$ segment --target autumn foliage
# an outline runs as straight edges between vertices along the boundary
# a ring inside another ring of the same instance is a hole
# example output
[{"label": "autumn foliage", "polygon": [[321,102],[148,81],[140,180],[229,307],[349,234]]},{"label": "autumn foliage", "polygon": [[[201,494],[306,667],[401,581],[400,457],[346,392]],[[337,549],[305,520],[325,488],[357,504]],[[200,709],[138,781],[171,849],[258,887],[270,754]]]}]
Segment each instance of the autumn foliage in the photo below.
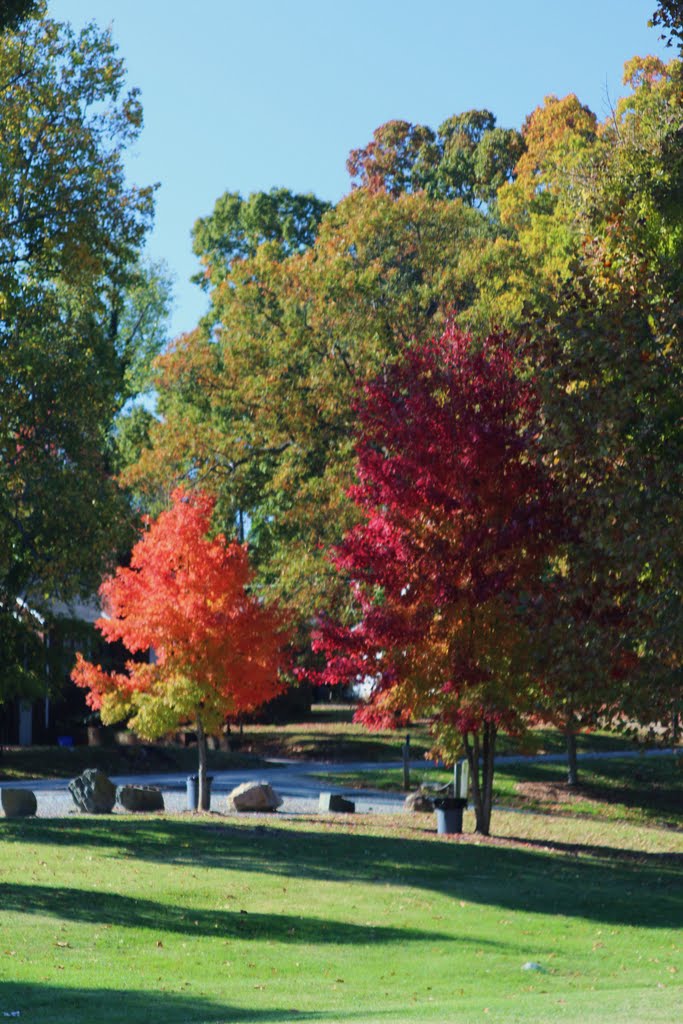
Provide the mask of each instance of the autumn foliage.
[{"label": "autumn foliage", "polygon": [[115,576],[103,582],[100,592],[107,615],[96,624],[107,641],[121,641],[132,655],[123,673],[109,673],[79,657],[72,676],[76,684],[89,690],[87,701],[92,708],[100,711],[104,722],[113,722],[132,715],[129,725],[146,738],[154,738],[185,722],[195,723],[202,734],[217,730],[227,715],[252,710],[282,691],[278,672],[284,665],[284,645],[287,637],[284,616],[275,606],[265,606],[247,590],[251,577],[246,546],[227,542],[223,534],[208,538],[214,501],[200,492],[175,491],[170,509],[148,524],[145,534],[133,549],[130,567],[118,569]]},{"label": "autumn foliage", "polygon": [[[527,670],[525,634],[518,611],[521,600],[536,587],[541,564],[552,547],[557,525],[552,506],[550,485],[536,450],[538,405],[532,384],[524,380],[514,346],[502,336],[489,336],[478,349],[468,336],[450,328],[442,337],[413,348],[401,363],[367,386],[359,410],[358,483],[351,493],[364,518],[349,532],[333,556],[337,570],[347,576],[356,596],[358,620],[349,626],[323,621],[314,639],[314,647],[327,661],[316,680],[327,685],[367,678],[374,681],[374,697],[358,716],[369,725],[384,726],[397,714],[429,715],[446,755],[460,744],[470,757],[479,830],[488,831],[493,748],[498,727],[514,728],[530,705],[534,685]],[[477,776],[480,752],[486,761],[481,784]]]}]

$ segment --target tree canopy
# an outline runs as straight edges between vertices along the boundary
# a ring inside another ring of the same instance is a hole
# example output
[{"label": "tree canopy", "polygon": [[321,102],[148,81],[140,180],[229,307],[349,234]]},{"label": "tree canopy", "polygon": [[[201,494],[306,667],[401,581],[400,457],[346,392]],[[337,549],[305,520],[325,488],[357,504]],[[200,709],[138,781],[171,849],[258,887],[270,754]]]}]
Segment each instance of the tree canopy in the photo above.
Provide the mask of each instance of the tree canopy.
[{"label": "tree canopy", "polygon": [[516,130],[498,128],[494,114],[487,110],[471,110],[449,118],[441,124],[436,132],[427,126],[396,120],[385,123],[376,129],[369,144],[351,152],[346,165],[354,185],[372,192],[383,191],[394,196],[425,190],[432,198],[453,199],[458,198],[469,205],[492,204],[500,187],[513,177],[515,166],[523,150],[523,139]]},{"label": "tree canopy", "polygon": [[518,729],[534,703],[535,685],[528,656],[530,644],[518,606],[541,590],[539,571],[559,536],[559,521],[553,506],[551,484],[538,448],[538,403],[532,384],[523,380],[513,344],[502,337],[490,336],[476,347],[471,338],[450,328],[442,337],[413,348],[385,374],[365,386],[363,401],[357,409],[357,483],[350,492],[363,517],[334,551],[333,562],[352,587],[358,610],[349,626],[325,621],[314,638],[314,649],[324,654],[327,666],[315,678],[331,685],[365,678],[374,681],[371,701],[356,717],[379,727],[391,722],[395,712],[430,717],[439,755],[451,762],[465,748],[470,764],[478,831],[489,832],[495,736],[499,728]]},{"label": "tree canopy", "polygon": [[205,269],[193,279],[206,289],[220,284],[228,273],[234,260],[253,257],[261,244],[271,243],[271,251],[280,258],[304,251],[314,243],[320,221],[330,204],[312,195],[297,195],[284,188],[275,188],[267,192],[252,193],[246,200],[238,193],[225,192],[217,201],[211,215],[197,220],[193,229],[193,249]]},{"label": "tree canopy", "polygon": [[3,0],[2,8],[0,11],[0,32],[16,28],[19,24],[37,10],[41,6],[41,0]]},{"label": "tree canopy", "polygon": [[[524,630],[546,641],[535,644],[535,704],[524,713],[560,724],[567,734],[601,721],[673,723],[680,694],[680,562],[668,555],[681,547],[681,340],[682,61],[643,57],[626,64],[625,95],[603,123],[576,95],[548,96],[517,130],[500,128],[490,110],[469,110],[446,119],[437,129],[396,119],[377,128],[368,144],[350,153],[351,192],[332,209],[279,190],[248,199],[226,192],[210,219],[199,221],[194,238],[211,304],[210,315],[157,362],[160,422],[152,424],[137,463],[125,476],[144,500],[159,500],[179,479],[215,493],[218,522],[249,524],[258,587],[295,609],[303,645],[314,608],[353,625],[354,605],[325,554],[357,525],[362,509],[347,497],[355,472],[353,437],[358,398],[369,381],[394,380],[395,369],[452,323],[481,341],[502,331],[525,341],[516,371],[522,382],[534,377],[540,408],[535,446],[566,513],[560,548],[536,566],[544,587],[525,608]],[[654,20],[675,34],[677,11],[662,3]]]},{"label": "tree canopy", "polygon": [[[163,339],[162,326],[169,296],[161,274],[140,265],[140,251],[153,214],[153,188],[128,186],[124,177],[123,150],[137,138],[143,119],[137,91],[125,89],[125,69],[108,32],[91,25],[78,32],[40,15],[0,35],[0,403],[0,613],[2,642],[16,633],[17,598],[44,612],[50,599],[93,590],[127,520],[125,501],[112,476],[109,439],[115,415],[138,388]],[[15,647],[9,640],[1,662],[5,681],[16,672]]]},{"label": "tree canopy", "polygon": [[[222,534],[209,538],[214,501],[197,491],[190,495],[180,490],[173,493],[171,508],[151,523],[133,549],[129,566],[118,568],[115,575],[104,582],[99,590],[107,614],[96,624],[108,642],[121,641],[131,655],[124,672],[107,672],[79,656],[72,676],[77,685],[88,689],[88,705],[100,712],[104,723],[129,719],[129,725],[147,739],[155,739],[189,721],[196,727],[200,744],[200,806],[206,806],[206,733],[216,733],[228,715],[251,711],[283,690],[278,671],[285,666],[284,647],[287,639],[285,619],[275,607],[267,607],[246,591],[251,579],[246,546],[228,542]],[[152,661],[139,658],[152,652]]]},{"label": "tree canopy", "polygon": [[302,623],[309,620],[312,605],[335,603],[339,590],[324,556],[324,547],[338,540],[353,514],[345,494],[352,477],[352,399],[359,385],[395,360],[413,338],[425,337],[454,310],[467,309],[477,295],[471,265],[462,257],[475,251],[489,231],[484,216],[459,202],[431,201],[424,193],[394,198],[358,189],[323,217],[314,246],[283,259],[266,244],[259,247],[252,258],[235,262],[228,277],[211,293],[216,331],[200,330],[179,339],[159,363],[158,391],[162,421],[151,430],[152,446],[128,478],[154,493],[159,481],[196,480],[217,494],[222,522],[232,524],[240,511],[249,515],[254,556],[262,584],[299,610]]}]

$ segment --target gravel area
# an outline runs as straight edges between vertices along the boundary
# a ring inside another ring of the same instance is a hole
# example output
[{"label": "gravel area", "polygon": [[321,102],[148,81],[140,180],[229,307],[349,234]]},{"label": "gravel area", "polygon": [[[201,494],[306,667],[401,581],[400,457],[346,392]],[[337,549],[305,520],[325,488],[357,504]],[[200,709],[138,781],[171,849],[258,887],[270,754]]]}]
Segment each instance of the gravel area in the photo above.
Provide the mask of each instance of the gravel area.
[{"label": "gravel area", "polygon": [[[33,788],[37,801],[37,818],[55,818],[79,816],[81,812],[77,808],[69,792],[62,785],[58,788],[48,788],[50,783],[35,783],[21,782],[21,788]],[[402,795],[345,790],[344,795],[355,802],[357,813],[398,813],[404,808]],[[308,795],[290,795],[280,792],[283,802],[277,813],[288,815],[304,814],[308,815],[318,813],[319,805],[319,791]],[[162,785],[165,811],[174,814],[187,813],[187,797],[185,789],[178,786],[166,787]],[[232,787],[223,785],[212,792],[211,811],[229,815],[240,813],[226,810],[226,797]],[[117,805],[114,810],[114,814],[129,814]],[[337,792],[342,792],[334,787],[327,787]],[[11,787],[17,783],[5,783]],[[278,792],[276,783],[273,788]]]}]

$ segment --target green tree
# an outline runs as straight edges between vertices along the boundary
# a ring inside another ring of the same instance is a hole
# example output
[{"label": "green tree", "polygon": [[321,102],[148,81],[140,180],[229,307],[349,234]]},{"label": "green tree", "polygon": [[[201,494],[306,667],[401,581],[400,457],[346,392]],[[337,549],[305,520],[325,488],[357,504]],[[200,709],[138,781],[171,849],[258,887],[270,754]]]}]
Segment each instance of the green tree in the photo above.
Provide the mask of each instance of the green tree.
[{"label": "green tree", "polygon": [[[154,347],[150,331],[132,320],[141,290],[153,289],[154,274],[139,268],[138,257],[152,214],[152,188],[132,188],[125,183],[121,153],[138,135],[143,118],[136,90],[124,91],[124,67],[108,32],[89,25],[80,32],[39,16],[0,36],[0,409],[0,637],[14,636],[17,599],[23,595],[31,606],[42,606],[53,597],[67,597],[92,588],[116,542],[116,530],[126,519],[126,504],[110,473],[110,433],[114,416],[137,388]],[[2,669],[5,680],[15,672],[17,659],[3,653]],[[20,657],[21,644],[11,643],[11,650]]]},{"label": "green tree", "polygon": [[0,32],[13,29],[35,12],[39,5],[39,0],[3,0],[2,7],[0,10]]},{"label": "green tree", "polygon": [[431,200],[424,192],[396,197],[359,188],[323,217],[313,247],[283,259],[277,243],[260,244],[252,258],[234,261],[230,274],[212,293],[214,332],[202,329],[180,338],[159,364],[159,408],[163,421],[152,428],[152,445],[129,478],[156,496],[160,482],[188,481],[217,493],[220,521],[232,525],[241,511],[250,518],[252,544],[260,583],[297,608],[300,622],[308,624],[311,608],[334,604],[342,590],[323,554],[326,547],[339,539],[355,513],[345,493],[353,475],[352,401],[358,386],[393,362],[416,339],[431,335],[453,312],[467,309],[477,297],[470,265],[461,265],[465,250],[471,258],[490,230],[485,215],[458,202]]},{"label": "green tree", "polygon": [[661,38],[666,40],[666,45],[671,46],[676,39],[679,50],[683,47],[683,12],[681,0],[659,0],[657,7],[649,23],[652,26],[660,26],[663,30]]},{"label": "green tree", "polygon": [[432,198],[459,199],[471,206],[495,204],[498,189],[513,176],[515,166],[523,150],[523,139],[516,130],[497,128],[495,116],[489,110],[472,110],[447,118],[435,132],[427,126],[396,120],[385,123],[376,129],[370,142],[364,147],[352,151],[346,164],[354,185],[375,192],[382,190],[394,196],[425,190]]},{"label": "green tree", "polygon": [[300,195],[283,188],[275,188],[267,192],[256,192],[245,199],[238,193],[225,192],[217,201],[210,216],[197,219],[193,229],[193,249],[203,265],[204,270],[193,279],[205,289],[221,284],[234,260],[251,258],[259,246],[266,242],[273,243],[282,258],[301,252],[313,244],[321,218],[330,207],[329,203],[310,194]]},{"label": "green tree", "polygon": [[[538,710],[565,731],[571,756],[576,732],[602,720],[667,724],[680,697],[680,562],[669,554],[680,549],[681,383],[680,353],[682,237],[681,64],[647,57],[628,62],[624,79],[630,90],[603,125],[575,96],[550,97],[526,119],[522,130],[524,148],[510,180],[499,189],[496,207],[502,229],[478,255],[478,304],[464,315],[506,323],[527,338],[543,401],[543,444],[572,526],[562,554],[549,565],[543,599],[527,609],[538,636],[537,669],[546,689]],[[570,781],[576,781],[576,761],[571,757]]]},{"label": "green tree", "polygon": [[[546,316],[534,332],[547,414],[546,443],[555,462],[577,529],[562,575],[564,622],[587,620],[579,636],[586,647],[602,651],[603,703],[607,715],[618,713],[628,720],[669,724],[680,697],[683,624],[680,599],[683,583],[680,564],[683,479],[681,324],[683,285],[683,145],[683,63],[649,57],[628,62],[624,80],[633,88],[600,132],[600,140],[578,169],[572,184],[584,240],[569,284],[549,301]],[[560,660],[567,655],[567,643],[555,647]],[[597,690],[589,674],[582,691]],[[569,650],[576,649],[577,636],[568,635]]]},{"label": "green tree", "polygon": [[[550,565],[544,600],[529,610],[544,643],[538,647],[538,669],[549,685],[542,712],[566,732],[571,754],[576,731],[602,720],[667,724],[680,695],[680,564],[670,553],[681,548],[680,342],[682,267],[681,63],[646,57],[628,63],[624,80],[632,89],[603,125],[576,97],[550,98],[527,119],[523,131],[526,148],[517,165],[515,180],[500,189],[498,207],[507,238],[502,249],[496,239],[482,266],[508,268],[507,294],[497,286],[495,272],[484,285],[490,310],[512,310],[530,343],[544,406],[543,444],[572,527],[562,556]],[[576,781],[575,760],[569,781]]]}]

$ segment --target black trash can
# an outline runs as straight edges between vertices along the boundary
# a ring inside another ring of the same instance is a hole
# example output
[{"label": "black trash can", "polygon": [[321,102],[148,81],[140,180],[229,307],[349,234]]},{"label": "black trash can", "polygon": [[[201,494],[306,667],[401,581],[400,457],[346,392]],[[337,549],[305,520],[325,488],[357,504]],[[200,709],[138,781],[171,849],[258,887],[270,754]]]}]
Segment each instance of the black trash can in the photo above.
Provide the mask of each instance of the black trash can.
[{"label": "black trash can", "polygon": [[[194,811],[198,809],[199,781],[199,774],[188,776],[186,781],[187,795],[187,810]],[[207,784],[206,805],[201,810],[210,810],[212,776],[207,776]]]},{"label": "black trash can", "polygon": [[457,834],[462,833],[463,817],[463,813],[464,809],[467,805],[467,800],[462,798],[444,797],[434,801],[437,819],[437,834]]}]

